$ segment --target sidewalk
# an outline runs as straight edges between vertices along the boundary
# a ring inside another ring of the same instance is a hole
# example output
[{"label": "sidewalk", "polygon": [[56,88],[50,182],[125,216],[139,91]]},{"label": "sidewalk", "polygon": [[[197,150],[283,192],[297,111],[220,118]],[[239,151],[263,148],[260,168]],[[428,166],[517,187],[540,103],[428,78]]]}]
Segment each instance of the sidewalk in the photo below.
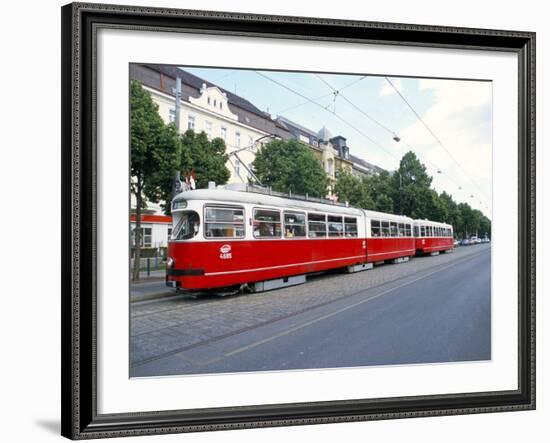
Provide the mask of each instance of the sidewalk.
[{"label": "sidewalk", "polygon": [[147,271],[140,271],[140,282],[142,281],[161,280],[159,279],[165,280],[166,273],[166,269],[161,269],[159,270],[151,270],[149,276],[147,275]]},{"label": "sidewalk", "polygon": [[130,302],[136,302],[150,300],[166,297],[175,296],[176,294],[175,290],[166,286],[165,281],[166,271],[163,269],[159,270],[150,271],[150,275],[148,276],[146,271],[140,271],[140,281],[130,281]]}]

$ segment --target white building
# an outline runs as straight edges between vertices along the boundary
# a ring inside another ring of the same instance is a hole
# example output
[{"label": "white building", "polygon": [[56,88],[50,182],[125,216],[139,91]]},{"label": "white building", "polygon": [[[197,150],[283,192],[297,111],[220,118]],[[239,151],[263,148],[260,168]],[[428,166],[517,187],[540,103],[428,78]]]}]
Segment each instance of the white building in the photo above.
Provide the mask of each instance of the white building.
[{"label": "white building", "polygon": [[259,147],[274,137],[286,139],[292,138],[291,134],[271,119],[269,114],[260,110],[247,100],[176,67],[164,65],[138,65],[132,64],[130,70],[131,78],[140,81],[145,89],[150,92],[154,101],[159,107],[159,113],[165,122],[174,122],[176,117],[175,100],[175,86],[177,76],[182,80],[182,95],[180,103],[180,115],[179,128],[182,133],[190,129],[196,132],[205,132],[209,139],[218,137],[224,140],[229,158],[227,165],[231,175],[227,183],[248,183],[253,160]]}]

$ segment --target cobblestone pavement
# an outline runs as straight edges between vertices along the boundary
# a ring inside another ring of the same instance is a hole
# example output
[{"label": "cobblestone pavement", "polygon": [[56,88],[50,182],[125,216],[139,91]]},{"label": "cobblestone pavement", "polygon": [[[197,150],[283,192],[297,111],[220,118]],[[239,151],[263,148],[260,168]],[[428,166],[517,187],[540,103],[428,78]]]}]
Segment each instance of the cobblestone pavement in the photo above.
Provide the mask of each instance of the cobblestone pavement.
[{"label": "cobblestone pavement", "polygon": [[309,277],[307,282],[301,285],[257,294],[248,294],[222,297],[210,295],[195,296],[183,295],[150,302],[131,303],[131,346],[130,350],[131,366],[135,367],[148,362],[225,337],[285,318],[383,284],[429,270],[433,267],[450,264],[489,249],[490,245],[484,244],[458,248],[452,253],[415,258],[405,263],[376,266],[372,270],[349,274],[338,271]]}]

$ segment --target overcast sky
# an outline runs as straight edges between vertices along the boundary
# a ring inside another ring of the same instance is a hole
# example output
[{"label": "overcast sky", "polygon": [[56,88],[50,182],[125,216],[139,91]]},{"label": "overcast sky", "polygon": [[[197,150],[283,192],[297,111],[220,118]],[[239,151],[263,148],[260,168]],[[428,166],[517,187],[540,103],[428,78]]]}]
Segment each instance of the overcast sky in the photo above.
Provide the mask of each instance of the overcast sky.
[{"label": "overcast sky", "polygon": [[[425,165],[433,179],[433,186],[439,192],[446,190],[457,202],[466,202],[491,217],[492,181],[492,83],[485,81],[452,80],[387,77],[405,98],[400,96],[384,77],[364,75],[321,74],[204,68],[182,68],[247,99],[260,109],[268,112],[274,117],[281,115],[316,132],[325,125],[333,135],[344,135],[352,154],[391,171],[397,169],[399,160],[406,151],[413,150]],[[394,133],[402,140],[396,143],[392,138]],[[422,121],[416,116],[413,110],[419,115]],[[413,107],[412,111],[405,100]]]}]

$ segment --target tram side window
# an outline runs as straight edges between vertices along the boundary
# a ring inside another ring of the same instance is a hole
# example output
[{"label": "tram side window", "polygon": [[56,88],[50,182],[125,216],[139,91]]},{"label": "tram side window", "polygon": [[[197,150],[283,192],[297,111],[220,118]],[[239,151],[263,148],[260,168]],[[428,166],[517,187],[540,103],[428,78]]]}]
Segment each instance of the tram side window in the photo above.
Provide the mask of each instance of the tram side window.
[{"label": "tram side window", "polygon": [[306,236],[305,219],[305,213],[284,212],[284,234],[285,238],[304,237]]},{"label": "tram side window", "polygon": [[401,237],[405,236],[405,224],[403,223],[399,223],[398,228],[398,236]]},{"label": "tram side window", "polygon": [[397,237],[398,235],[398,224],[395,222],[391,222],[390,228],[391,236],[393,237]]},{"label": "tram side window", "polygon": [[254,209],[254,224],[253,222],[254,229],[254,237],[261,238],[281,238],[281,216],[279,211],[274,210]]},{"label": "tram side window", "polygon": [[385,237],[390,237],[390,222],[386,221],[382,221],[382,236]]},{"label": "tram side window", "polygon": [[313,238],[326,237],[327,229],[326,220],[326,216],[323,214],[308,213],[308,225],[309,237]]},{"label": "tram side window", "polygon": [[208,238],[241,238],[245,236],[244,219],[244,208],[220,207],[211,207],[207,206],[205,209],[205,222],[204,235]]},{"label": "tram side window", "polygon": [[358,237],[357,218],[345,217],[344,220],[345,233],[345,237]]},{"label": "tram side window", "polygon": [[420,231],[419,226],[414,226],[414,236],[416,237],[420,237]]},{"label": "tram side window", "polygon": [[371,220],[371,236],[374,237],[380,237],[381,235],[381,222],[378,220]]},{"label": "tram side window", "polygon": [[341,216],[333,216],[329,215],[328,218],[328,236],[331,237],[342,237],[343,235],[343,224],[342,220],[343,220]]},{"label": "tram side window", "polygon": [[421,235],[419,236],[423,237],[426,237],[427,231],[425,226],[421,226]]},{"label": "tram side window", "polygon": [[405,227],[405,236],[407,237],[411,237],[412,235],[412,228],[410,224],[406,224]]},{"label": "tram side window", "polygon": [[174,228],[174,233],[173,238],[177,240],[184,240],[192,238],[198,233],[200,224],[199,215],[194,211],[184,211],[184,212],[174,215],[175,220],[178,220]]}]

